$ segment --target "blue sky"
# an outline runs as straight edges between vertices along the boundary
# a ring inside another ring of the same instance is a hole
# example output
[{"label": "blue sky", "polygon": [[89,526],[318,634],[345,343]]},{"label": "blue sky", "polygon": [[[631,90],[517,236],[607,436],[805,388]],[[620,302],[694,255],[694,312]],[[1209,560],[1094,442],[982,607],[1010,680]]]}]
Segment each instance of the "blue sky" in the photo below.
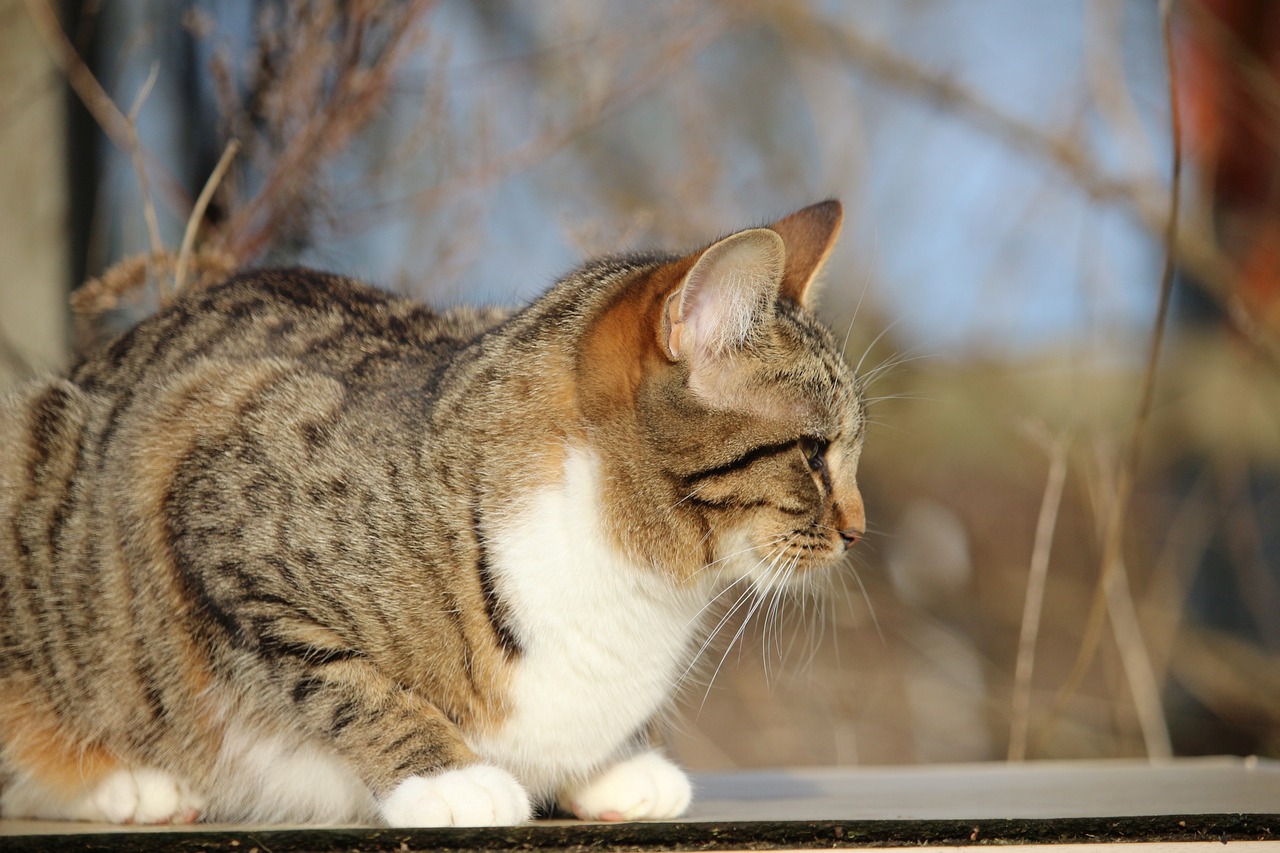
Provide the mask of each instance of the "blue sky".
[{"label": "blue sky", "polygon": [[[628,181],[651,179],[640,205],[600,203],[611,195],[610,177],[572,147],[425,216],[402,218],[350,238],[325,240],[303,253],[300,260],[390,285],[404,282],[445,301],[512,302],[530,298],[581,259],[582,247],[570,234],[603,219],[602,229],[645,245],[675,239],[682,249],[833,194],[846,201],[846,228],[825,299],[833,323],[843,322],[860,298],[894,326],[899,345],[943,355],[1018,355],[1149,325],[1160,261],[1153,240],[1122,212],[1093,203],[1056,170],[950,111],[880,83],[873,76],[794,51],[768,28],[732,27],[681,68],[590,130],[591,138],[625,164]],[[833,27],[853,26],[936,73],[943,73],[1006,112],[1043,129],[1073,134],[1121,175],[1134,170],[1115,134],[1091,106],[1085,33],[1098,31],[1097,3],[1012,0],[868,0],[822,3]],[[688,9],[693,27],[706,5],[559,2],[521,6],[512,21],[481,21],[472,3],[445,2],[429,18],[429,37],[403,76],[404,94],[390,105],[370,142],[339,163],[334,184],[352,186],[413,125],[423,89],[445,72],[452,81],[446,115],[462,129],[483,118],[487,134],[474,147],[519,147],[558,104],[521,58],[541,51],[574,50],[632,30],[638,42],[666,37]],[[157,58],[162,80],[142,116],[143,139],[178,171],[194,140],[177,116],[183,101],[162,26],[152,42],[118,55],[107,78],[119,102],[127,105]],[[1153,3],[1123,3],[1123,86],[1131,93],[1150,137],[1151,163],[1163,162],[1163,72]],[[662,186],[687,182],[688,109],[703,122],[724,168],[693,202]],[[428,155],[398,168],[380,191],[393,198],[447,177],[449,164]],[[136,182],[129,159],[111,154],[105,210],[136,210]],[[216,4],[221,44],[241,43],[251,20],[246,3]],[[447,244],[456,228],[473,246],[436,281],[432,247]],[[141,222],[113,227],[115,251],[124,254],[143,248]],[[147,14],[139,4],[124,21],[126,32]],[[646,228],[678,218],[688,226]],[[182,223],[166,225],[175,245]],[[603,73],[587,58],[582,74]]]}]

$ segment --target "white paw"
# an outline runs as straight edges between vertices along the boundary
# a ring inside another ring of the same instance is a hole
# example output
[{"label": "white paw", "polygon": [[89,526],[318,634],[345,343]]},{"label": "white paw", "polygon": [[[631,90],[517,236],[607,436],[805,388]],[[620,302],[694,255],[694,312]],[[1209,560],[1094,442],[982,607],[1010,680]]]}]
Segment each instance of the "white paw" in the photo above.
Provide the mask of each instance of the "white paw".
[{"label": "white paw", "polygon": [[527,821],[532,814],[528,795],[518,781],[506,771],[492,765],[476,764],[430,776],[412,776],[401,782],[380,804],[381,815],[388,825],[395,827],[472,826],[514,825]]},{"label": "white paw", "polygon": [[669,760],[654,750],[630,758],[609,768],[586,784],[563,791],[558,798],[560,806],[584,820],[612,821],[674,818],[686,812],[692,798],[692,789],[687,775]]},{"label": "white paw", "polygon": [[116,770],[104,779],[89,797],[92,807],[106,820],[113,823],[154,824],[195,822],[205,805],[203,799],[192,793],[186,784],[164,771],[146,768]]}]

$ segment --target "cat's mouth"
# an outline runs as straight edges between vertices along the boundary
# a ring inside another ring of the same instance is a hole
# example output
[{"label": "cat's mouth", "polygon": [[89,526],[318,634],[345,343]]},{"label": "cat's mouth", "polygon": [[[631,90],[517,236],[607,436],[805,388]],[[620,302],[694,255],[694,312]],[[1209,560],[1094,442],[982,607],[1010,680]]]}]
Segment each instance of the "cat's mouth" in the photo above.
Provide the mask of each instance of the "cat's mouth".
[{"label": "cat's mouth", "polygon": [[803,582],[807,576],[831,570],[845,560],[849,547],[861,538],[862,531],[844,531],[816,524],[808,527],[779,531],[770,536],[752,536],[744,531],[730,538],[717,575],[722,581],[733,582],[746,581],[765,588],[770,588]]}]

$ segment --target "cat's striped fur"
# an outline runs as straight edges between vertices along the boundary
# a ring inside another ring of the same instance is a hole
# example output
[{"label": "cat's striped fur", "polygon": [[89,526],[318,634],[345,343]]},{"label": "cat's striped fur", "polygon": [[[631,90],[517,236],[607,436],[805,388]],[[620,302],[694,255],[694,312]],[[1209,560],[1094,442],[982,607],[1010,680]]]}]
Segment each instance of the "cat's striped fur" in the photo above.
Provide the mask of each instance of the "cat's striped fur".
[{"label": "cat's striped fur", "polygon": [[834,563],[864,527],[855,474],[864,418],[856,382],[831,337],[803,305],[839,228],[840,206],[829,201],[683,257],[637,256],[590,263],[515,315],[464,309],[442,314],[345,279],[306,270],[252,272],[183,297],[57,379],[27,384],[0,408],[0,803],[4,815],[130,820],[380,821],[405,825],[520,822],[534,802],[555,799],[586,818],[671,817],[688,806],[689,782],[647,744],[647,729],[691,659],[709,599],[735,579],[773,586]]}]

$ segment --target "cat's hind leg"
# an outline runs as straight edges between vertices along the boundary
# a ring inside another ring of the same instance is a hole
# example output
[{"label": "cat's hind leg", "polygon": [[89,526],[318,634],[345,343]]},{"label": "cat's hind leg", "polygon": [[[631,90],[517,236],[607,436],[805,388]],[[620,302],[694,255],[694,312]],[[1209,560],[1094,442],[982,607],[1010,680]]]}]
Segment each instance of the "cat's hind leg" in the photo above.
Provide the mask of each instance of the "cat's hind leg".
[{"label": "cat's hind leg", "polygon": [[87,796],[88,805],[102,814],[101,818],[113,823],[152,824],[193,823],[199,818],[205,806],[204,799],[195,794],[185,782],[164,771],[151,768],[118,769],[97,785]]},{"label": "cat's hind leg", "polygon": [[149,768],[118,768],[97,781],[74,790],[51,785],[46,781],[27,773],[19,773],[7,780],[0,798],[0,815],[6,818],[28,818],[48,820],[70,820],[127,824],[151,824],[192,823],[200,817],[205,802],[183,782],[165,771]]},{"label": "cat's hind leg", "polygon": [[620,821],[649,819],[660,820],[677,817],[686,811],[692,799],[692,790],[687,774],[657,751],[651,750],[634,756],[609,767],[584,784],[569,787],[558,795],[559,806],[584,820]]},{"label": "cat's hind leg", "polygon": [[0,688],[0,817],[128,823],[178,823],[195,821],[204,808],[204,802],[185,782],[162,770],[129,766],[117,754],[95,742],[85,742],[55,722],[56,716],[30,684],[11,684]]}]

